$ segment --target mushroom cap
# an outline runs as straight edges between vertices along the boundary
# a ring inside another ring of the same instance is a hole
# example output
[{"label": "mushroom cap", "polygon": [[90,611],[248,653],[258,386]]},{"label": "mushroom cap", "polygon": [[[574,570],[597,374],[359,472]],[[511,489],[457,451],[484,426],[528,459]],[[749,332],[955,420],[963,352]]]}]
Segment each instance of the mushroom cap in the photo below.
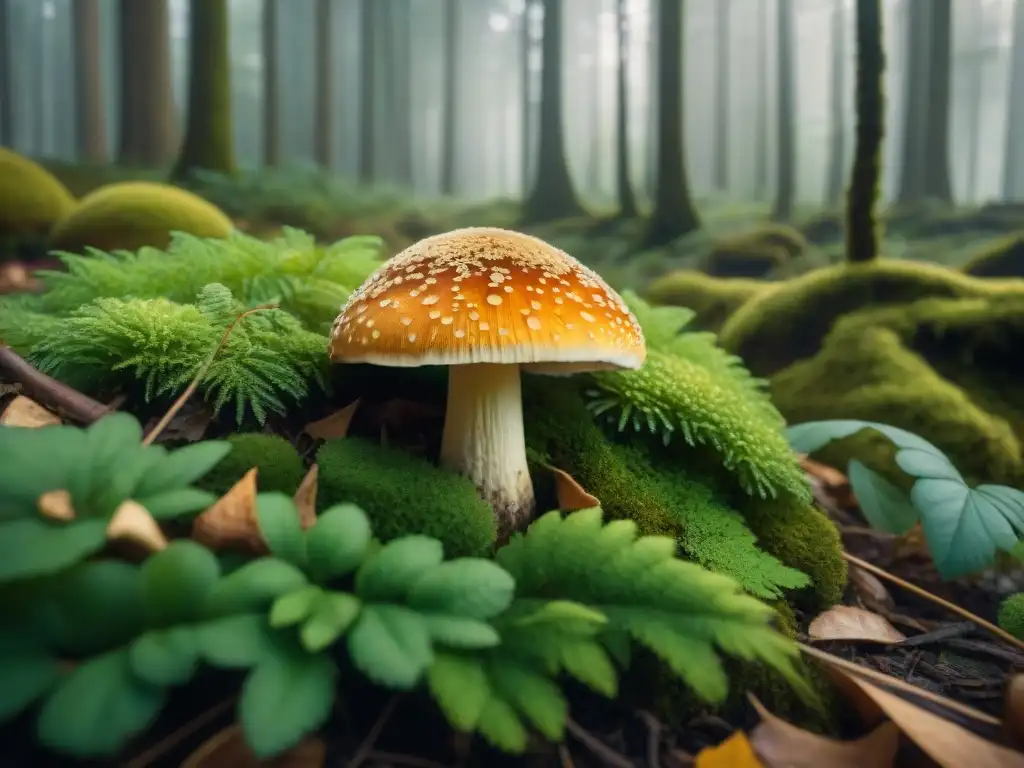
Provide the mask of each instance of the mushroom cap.
[{"label": "mushroom cap", "polygon": [[453,365],[477,363],[520,364],[527,371],[559,375],[582,371],[641,367],[646,355],[644,336],[636,319],[620,297],[599,276],[566,253],[537,238],[510,230],[480,227],[460,229],[425,238],[388,260],[351,296],[333,325],[329,347],[331,361],[396,366]]}]

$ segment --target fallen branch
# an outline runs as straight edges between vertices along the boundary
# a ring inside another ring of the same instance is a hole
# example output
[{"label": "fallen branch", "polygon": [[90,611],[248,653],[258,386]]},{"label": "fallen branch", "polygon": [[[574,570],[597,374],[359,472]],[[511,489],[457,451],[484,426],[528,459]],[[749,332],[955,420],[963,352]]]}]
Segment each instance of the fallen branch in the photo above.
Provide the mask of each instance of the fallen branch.
[{"label": "fallen branch", "polygon": [[20,385],[25,394],[41,404],[66,416],[71,420],[87,425],[97,421],[113,409],[37,370],[8,346],[0,345],[0,374]]}]

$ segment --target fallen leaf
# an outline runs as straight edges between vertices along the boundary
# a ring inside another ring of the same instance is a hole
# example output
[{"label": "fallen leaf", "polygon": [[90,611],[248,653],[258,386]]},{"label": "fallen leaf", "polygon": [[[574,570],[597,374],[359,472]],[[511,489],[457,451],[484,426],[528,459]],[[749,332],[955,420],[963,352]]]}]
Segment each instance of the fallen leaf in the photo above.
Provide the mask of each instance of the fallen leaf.
[{"label": "fallen leaf", "polygon": [[257,468],[253,467],[226,493],[193,521],[192,538],[214,549],[240,548],[258,554],[264,554],[268,551],[260,535],[256,513],[257,481]]},{"label": "fallen leaf", "polygon": [[901,633],[885,618],[875,613],[854,606],[836,605],[817,616],[809,625],[808,634],[811,639],[817,641],[832,641],[836,640],[873,642],[890,644],[901,642],[907,638]]},{"label": "fallen leaf", "polygon": [[1014,675],[1008,684],[1004,702],[1003,725],[1003,730],[1009,741],[1019,748],[1024,747],[1024,675]]},{"label": "fallen leaf", "polygon": [[38,279],[31,275],[22,263],[16,262],[8,262],[0,267],[0,293],[10,293],[36,290],[41,285]]},{"label": "fallen leaf", "polygon": [[737,731],[719,745],[703,749],[698,753],[694,762],[695,768],[768,768],[756,755],[749,740],[743,732]]},{"label": "fallen leaf", "polygon": [[890,593],[878,578],[869,572],[855,565],[850,564],[848,572],[848,579],[853,586],[859,598],[869,610],[887,615],[895,609],[895,603]]},{"label": "fallen leaf", "polygon": [[768,768],[818,768],[825,765],[831,768],[892,768],[900,741],[900,731],[893,723],[887,722],[880,725],[868,735],[854,741],[840,741],[806,731],[779,718],[768,711],[757,698],[749,693],[748,697],[762,720],[748,737],[753,750]]},{"label": "fallen leaf", "polygon": [[315,439],[323,440],[338,439],[346,437],[353,418],[361,400],[357,399],[347,406],[319,420],[311,422],[305,426],[304,431]]},{"label": "fallen leaf", "polygon": [[53,490],[45,492],[38,497],[36,504],[37,508],[41,515],[52,520],[66,522],[74,520],[76,515],[70,493],[66,490]]},{"label": "fallen leaf", "polygon": [[[188,401],[173,417],[159,435],[158,442],[180,441],[195,442],[202,440],[213,419],[213,412],[207,403],[200,401]],[[155,417],[145,426],[144,433],[148,435],[159,423],[160,417]]]},{"label": "fallen leaf", "polygon": [[892,544],[893,550],[892,555],[894,559],[898,561],[915,559],[924,560],[932,560],[924,534],[922,525],[919,521],[905,533],[894,537]]},{"label": "fallen leaf", "polygon": [[126,500],[120,504],[109,521],[106,530],[106,535],[109,540],[126,540],[142,546],[152,552],[163,550],[168,546],[168,542],[156,521],[147,509],[136,501]]},{"label": "fallen leaf", "polygon": [[241,726],[236,724],[219,731],[205,741],[182,762],[181,768],[222,768],[227,765],[233,768],[323,768],[326,756],[326,747],[322,741],[314,737],[308,737],[292,748],[270,759],[261,760],[256,757],[245,741]]},{"label": "fallen leaf", "polygon": [[597,498],[586,491],[570,474],[558,468],[548,465],[548,469],[554,474],[557,499],[559,510],[568,512],[591,508],[600,507],[600,502]]},{"label": "fallen leaf", "polygon": [[18,394],[7,406],[0,415],[0,426],[35,428],[62,424],[61,418],[29,398]]},{"label": "fallen leaf", "polygon": [[318,481],[318,466],[315,462],[307,472],[295,493],[293,499],[297,509],[302,527],[308,530],[316,521],[316,508]]}]

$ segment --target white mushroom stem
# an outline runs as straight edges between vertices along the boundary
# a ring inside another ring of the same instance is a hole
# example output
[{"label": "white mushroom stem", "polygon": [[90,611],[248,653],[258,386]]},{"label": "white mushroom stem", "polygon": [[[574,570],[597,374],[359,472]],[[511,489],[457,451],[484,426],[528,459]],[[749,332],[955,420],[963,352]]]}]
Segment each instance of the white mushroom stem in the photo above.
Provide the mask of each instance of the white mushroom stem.
[{"label": "white mushroom stem", "polygon": [[441,465],[467,477],[475,483],[482,496],[494,509],[500,539],[523,526],[533,515],[535,504],[534,492],[526,460],[520,373],[518,364],[480,364],[450,365],[447,405],[440,457]]}]

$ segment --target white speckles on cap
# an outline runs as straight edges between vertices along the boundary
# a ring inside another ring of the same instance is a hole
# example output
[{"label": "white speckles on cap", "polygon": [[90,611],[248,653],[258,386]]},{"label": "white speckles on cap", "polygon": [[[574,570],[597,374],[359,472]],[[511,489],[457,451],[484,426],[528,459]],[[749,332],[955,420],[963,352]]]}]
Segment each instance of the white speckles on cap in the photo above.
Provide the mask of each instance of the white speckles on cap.
[{"label": "white speckles on cap", "polygon": [[390,366],[443,365],[485,362],[523,364],[527,369],[550,373],[605,368],[636,368],[647,356],[642,331],[623,301],[600,277],[564,252],[532,236],[495,228],[467,228],[423,239],[382,265],[349,299],[333,326],[329,351],[335,362],[365,362]]}]

